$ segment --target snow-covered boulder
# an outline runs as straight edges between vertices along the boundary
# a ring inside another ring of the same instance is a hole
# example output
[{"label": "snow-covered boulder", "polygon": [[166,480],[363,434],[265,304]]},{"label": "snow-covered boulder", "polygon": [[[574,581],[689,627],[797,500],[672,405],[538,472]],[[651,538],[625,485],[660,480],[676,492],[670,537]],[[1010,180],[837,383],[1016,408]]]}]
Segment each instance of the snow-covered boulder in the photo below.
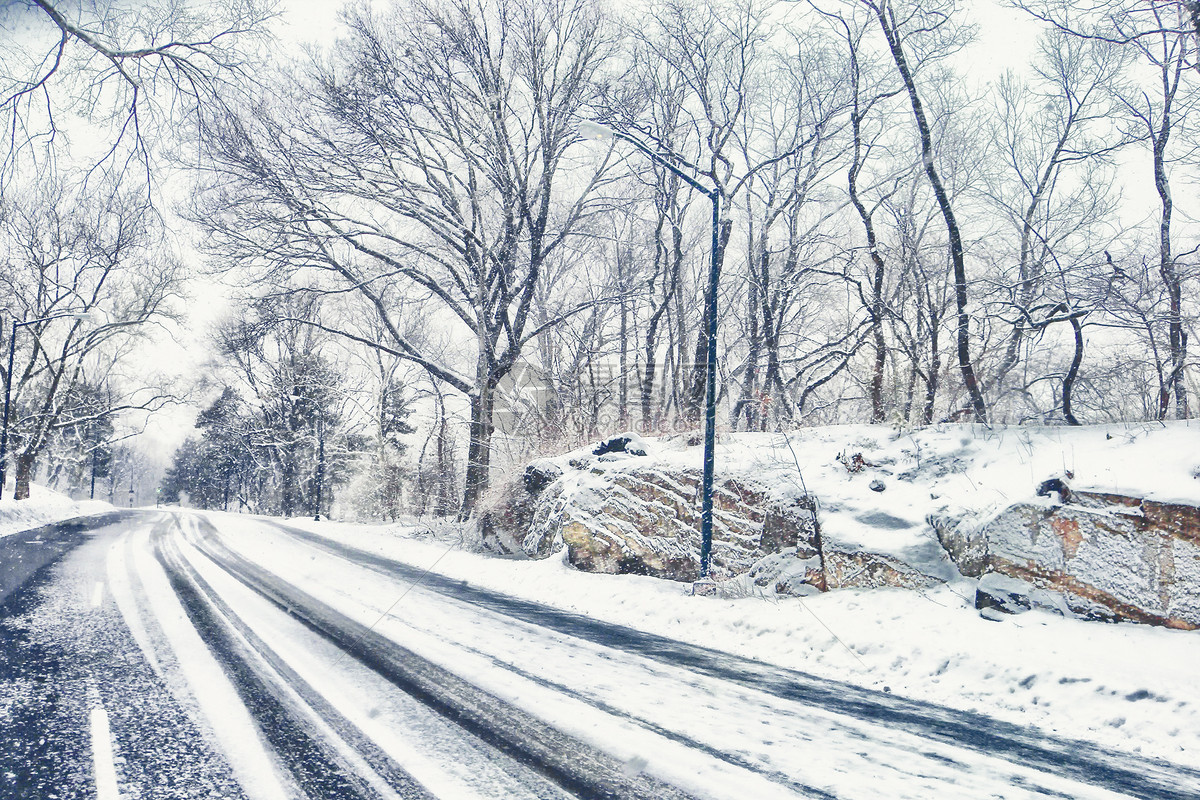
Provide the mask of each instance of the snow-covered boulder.
[{"label": "snow-covered boulder", "polygon": [[[855,491],[844,491],[818,511],[818,500],[808,491],[795,459],[779,436],[743,434],[724,437],[718,449],[719,468],[714,488],[713,576],[719,579],[754,571],[753,582],[784,594],[804,594],[814,589],[892,587],[922,588],[960,577],[921,516],[907,513],[912,487],[898,486],[890,491],[900,516],[878,510],[880,493],[871,487],[881,473],[867,463],[826,447],[830,473],[841,483],[854,478]],[[598,445],[530,464],[522,476],[524,495],[513,486],[496,491],[506,499],[485,518],[488,525],[505,527],[512,538],[523,538],[523,550],[533,558],[544,558],[566,547],[570,563],[586,571],[644,574],[684,581],[693,580],[699,575],[701,449],[686,440],[648,440],[624,433]]]},{"label": "snow-covered boulder", "polygon": [[[539,496],[523,549],[533,557],[545,557],[565,545],[571,563],[582,570],[606,573],[636,573],[686,581],[699,576],[700,524],[698,501],[701,470],[624,460],[601,461],[603,454],[593,462],[565,473]],[[712,573],[720,578],[745,572],[762,556],[790,547],[814,548],[815,528],[811,504],[804,500],[773,496],[767,487],[746,476],[723,476],[714,486],[714,509]]]},{"label": "snow-covered boulder", "polygon": [[1017,503],[998,515],[979,532],[986,543],[988,571],[1022,581],[1034,589],[1057,593],[1072,611],[1085,616],[1135,621],[1191,630],[1200,628],[1200,509],[1195,505],[1154,501],[1121,494],[1074,490],[1068,496],[1069,502]]}]

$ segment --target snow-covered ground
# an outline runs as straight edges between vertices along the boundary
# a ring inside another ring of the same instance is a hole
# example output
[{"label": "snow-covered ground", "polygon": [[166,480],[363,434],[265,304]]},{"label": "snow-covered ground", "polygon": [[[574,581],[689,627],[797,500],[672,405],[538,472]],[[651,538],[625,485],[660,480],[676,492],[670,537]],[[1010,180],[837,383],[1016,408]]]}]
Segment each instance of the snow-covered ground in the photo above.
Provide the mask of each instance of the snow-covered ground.
[{"label": "snow-covered ground", "polygon": [[50,523],[113,509],[107,502],[92,500],[76,501],[65,495],[34,483],[31,487],[30,498],[18,502],[6,495],[0,502],[0,538],[9,535],[41,526]]},{"label": "snow-covered ground", "polygon": [[[800,598],[765,595],[746,580],[729,581],[719,597],[690,597],[688,585],[648,577],[587,574],[571,568],[561,554],[539,562],[474,553],[474,533],[451,523],[371,525],[295,520],[288,523],[335,542],[475,586],[605,621],[905,698],[982,714],[1053,735],[1189,766],[1200,761],[1200,696],[1194,668],[1200,661],[1200,634],[1141,625],[1087,622],[1037,610],[997,621],[984,620],[973,607],[975,581],[959,576],[926,591],[885,588],[840,590]],[[222,544],[331,608],[579,739],[635,763],[644,731],[619,719],[643,718],[667,731],[688,731],[702,746],[734,754],[780,775],[806,775],[820,786],[856,788],[848,796],[927,797],[954,776],[931,777],[941,763],[897,731],[877,761],[895,772],[893,783],[855,782],[855,731],[816,720],[823,711],[789,706],[682,671],[608,653],[604,648],[512,620],[414,586],[401,575],[338,555],[255,517],[214,513],[210,516]],[[1074,487],[1169,501],[1200,502],[1200,428],[1177,425],[993,430],[947,425],[914,433],[864,426],[728,437],[718,452],[718,465],[778,485],[791,481],[819,498],[822,529],[840,541],[910,557],[930,550],[930,516],[978,526],[1012,503],[1033,501],[1038,482],[1070,471]],[[179,519],[192,544],[181,543],[183,557],[250,619],[262,608],[262,635],[314,673],[306,679],[330,692],[331,701],[375,740],[404,751],[376,721],[377,707],[349,696],[374,697],[367,675],[358,684],[332,649],[313,667],[319,647],[274,618],[196,549],[205,535],[186,512]],[[661,742],[645,749],[658,754],[657,774],[679,786],[708,785],[715,796],[769,796],[738,786],[740,772],[706,763],[687,747],[667,758]],[[970,757],[962,796],[993,796],[990,787],[1008,786],[998,797],[1030,797],[1006,770],[1025,767]],[[433,756],[416,754],[413,768],[435,786],[469,780],[467,773],[444,774]],[[699,451],[671,441],[651,442],[651,459],[686,466]],[[688,715],[697,703],[715,723],[694,734]],[[904,765],[905,753],[925,759],[920,768]],[[616,709],[613,720],[595,716],[600,706]],[[886,483],[883,493],[869,488],[875,479]]]},{"label": "snow-covered ground", "polygon": [[[422,535],[420,528],[295,521],[295,525],[342,543],[470,583],[573,612],[814,674],[1037,727],[1051,733],[1181,763],[1195,763],[1200,754],[1200,690],[1196,687],[1194,665],[1200,662],[1200,634],[1128,624],[1115,625],[1085,622],[1036,611],[996,623],[981,618],[973,608],[969,582],[922,593],[896,589],[843,590],[805,598],[701,598],[689,596],[685,585],[651,578],[586,574],[574,570],[558,556],[542,562],[499,559],[464,551]],[[251,550],[269,545],[259,533]],[[228,530],[229,517],[221,517],[220,525]],[[314,564],[311,575],[321,575],[321,568]],[[394,613],[403,614],[403,599]]]},{"label": "snow-covered ground", "polygon": [[[912,431],[881,425],[852,425],[802,428],[788,434],[752,433],[722,434],[716,450],[717,479],[727,476],[761,486],[771,498],[787,501],[809,494],[818,500],[821,533],[826,547],[847,552],[862,550],[889,556],[943,580],[956,574],[929,521],[935,520],[964,534],[980,529],[1013,503],[1050,506],[1051,499],[1035,494],[1042,481],[1064,477],[1075,490],[1123,494],[1144,499],[1200,505],[1200,424],[1181,421],[1072,427],[1054,426],[987,427],[967,424],[939,425]],[[562,470],[565,501],[586,513],[613,490],[612,473],[623,471],[698,472],[702,461],[701,447],[685,445],[686,436],[637,440],[648,456],[591,455],[589,447],[547,460]]]}]

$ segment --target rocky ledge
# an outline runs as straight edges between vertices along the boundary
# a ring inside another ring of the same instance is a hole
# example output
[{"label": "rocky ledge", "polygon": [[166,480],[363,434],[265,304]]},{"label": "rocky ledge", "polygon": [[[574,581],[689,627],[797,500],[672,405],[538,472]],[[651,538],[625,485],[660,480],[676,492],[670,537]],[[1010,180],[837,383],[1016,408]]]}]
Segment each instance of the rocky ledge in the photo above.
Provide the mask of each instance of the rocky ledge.
[{"label": "rocky ledge", "polygon": [[[748,435],[734,443],[745,450],[741,455],[725,453],[714,492],[713,576],[719,580],[737,579],[778,594],[798,595],[844,588],[893,587],[918,590],[949,581],[975,581],[977,608],[990,619],[1035,608],[1092,619],[1139,622],[1189,630],[1200,628],[1200,506],[1126,494],[1073,488],[1070,471],[1037,483],[1005,473],[1005,484],[983,469],[969,475],[974,466],[998,463],[985,446],[958,434],[928,433],[908,447],[898,437],[868,428],[877,438],[859,436],[850,442],[865,449],[852,452],[836,431],[806,444],[801,458],[789,443],[787,458],[763,454],[760,435]],[[532,462],[519,479],[493,490],[487,508],[477,517],[484,540],[493,548],[541,559],[563,550],[573,566],[592,572],[640,574],[687,582],[699,577],[699,469],[697,448],[645,440],[626,434],[565,456]],[[962,477],[977,493],[970,502],[947,503],[942,494],[949,489],[961,493]],[[1015,502],[981,503],[978,496],[1012,498]]]},{"label": "rocky ledge", "polygon": [[1086,618],[1133,621],[1189,630],[1200,628],[1200,509],[1192,505],[1159,502],[1121,494],[1071,490],[1064,483],[1062,493],[1043,503],[1018,503],[1008,507],[971,537],[962,537],[950,530],[940,534],[965,575],[981,578],[975,605],[980,608],[1011,614],[1033,607],[1063,608]]}]

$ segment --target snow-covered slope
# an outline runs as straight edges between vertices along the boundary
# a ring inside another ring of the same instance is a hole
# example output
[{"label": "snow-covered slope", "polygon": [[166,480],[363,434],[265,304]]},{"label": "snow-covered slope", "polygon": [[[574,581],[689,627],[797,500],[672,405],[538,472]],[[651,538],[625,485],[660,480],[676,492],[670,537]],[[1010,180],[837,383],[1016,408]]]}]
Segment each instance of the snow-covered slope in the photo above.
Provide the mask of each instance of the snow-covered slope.
[{"label": "snow-covered slope", "polygon": [[[941,425],[913,431],[867,425],[806,428],[785,434],[736,433],[719,436],[716,454],[717,476],[750,476],[782,497],[815,496],[819,501],[821,532],[844,545],[919,560],[933,533],[930,519],[952,522],[960,527],[979,528],[1015,502],[1039,502],[1035,491],[1044,480],[1072,473],[1071,486],[1091,491],[1123,494],[1163,502],[1200,504],[1200,425],[1173,422],[1078,427],[1018,427],[990,429],[974,425]],[[680,471],[701,469],[702,449],[677,439],[647,440],[648,456],[604,460],[583,449],[552,460],[557,463],[582,462],[585,468],[569,475],[573,491],[603,492],[606,475],[653,466]]]},{"label": "snow-covered slope", "polygon": [[105,502],[92,500],[76,501],[65,495],[35,484],[31,486],[31,495],[27,500],[16,501],[7,496],[0,500],[0,537],[42,526],[49,523],[112,509],[112,505]]}]

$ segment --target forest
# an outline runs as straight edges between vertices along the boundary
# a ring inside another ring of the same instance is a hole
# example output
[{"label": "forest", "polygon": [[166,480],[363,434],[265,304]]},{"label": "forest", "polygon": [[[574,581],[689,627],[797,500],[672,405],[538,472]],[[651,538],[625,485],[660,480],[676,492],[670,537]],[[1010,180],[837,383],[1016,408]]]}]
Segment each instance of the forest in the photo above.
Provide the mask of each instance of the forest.
[{"label": "forest", "polygon": [[[1190,418],[1196,395],[1196,202],[1200,7],[1188,1],[1022,0],[1005,6],[1012,30],[991,30],[993,3],[883,0],[674,0],[612,5],[585,0],[402,0],[344,5],[337,34],[305,48],[280,46],[271,32],[273,6],[86,3],[72,17],[47,0],[4,11],[45,29],[4,60],[0,103],[8,149],[0,176],[0,298],[13,411],[6,428],[18,492],[36,475],[83,492],[142,419],[185,401],[200,415],[161,483],[163,501],[260,512],[393,519],[404,513],[469,516],[498,474],[533,457],[630,430],[654,437],[699,430],[709,382],[709,329],[715,329],[714,397],[720,431],[770,431],[864,421],[908,429],[944,423],[1067,425]],[[207,356],[200,374],[168,380],[150,374],[137,344],[185,327],[196,284],[223,312],[198,335]],[[1006,63],[986,74],[980,42]],[[57,129],[83,126],[95,136],[66,140]]]}]

